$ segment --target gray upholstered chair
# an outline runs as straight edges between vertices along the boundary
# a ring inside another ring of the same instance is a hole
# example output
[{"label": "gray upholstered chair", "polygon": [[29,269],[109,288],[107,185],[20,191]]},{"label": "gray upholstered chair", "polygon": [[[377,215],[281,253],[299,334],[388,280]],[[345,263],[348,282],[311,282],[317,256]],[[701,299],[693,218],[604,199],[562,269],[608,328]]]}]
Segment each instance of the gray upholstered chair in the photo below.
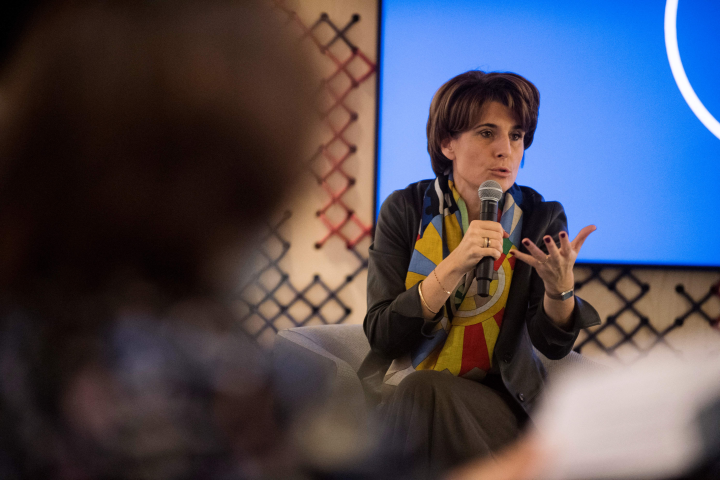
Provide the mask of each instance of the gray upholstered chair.
[{"label": "gray upholstered chair", "polygon": [[[370,348],[361,325],[325,325],[319,326],[298,327],[279,331],[275,340],[274,353],[277,359],[287,364],[300,366],[325,379],[322,387],[318,386],[321,380],[316,378],[297,381],[312,382],[305,386],[306,390],[316,392],[323,390],[324,394],[344,403],[348,407],[362,410],[365,404],[364,395],[360,381],[356,373]],[[550,360],[536,352],[547,370],[549,381],[561,371],[567,368],[579,368],[584,369],[607,368],[577,353],[573,352],[561,360]]]},{"label": "gray upholstered chair", "polygon": [[275,339],[273,353],[277,363],[297,367],[302,365],[302,371],[319,378],[297,378],[298,382],[313,382],[311,386],[298,386],[307,390],[307,397],[328,396],[342,402],[349,402],[348,407],[365,410],[365,398],[360,381],[356,373],[370,348],[361,325],[323,325],[317,326],[297,327],[279,331]]}]

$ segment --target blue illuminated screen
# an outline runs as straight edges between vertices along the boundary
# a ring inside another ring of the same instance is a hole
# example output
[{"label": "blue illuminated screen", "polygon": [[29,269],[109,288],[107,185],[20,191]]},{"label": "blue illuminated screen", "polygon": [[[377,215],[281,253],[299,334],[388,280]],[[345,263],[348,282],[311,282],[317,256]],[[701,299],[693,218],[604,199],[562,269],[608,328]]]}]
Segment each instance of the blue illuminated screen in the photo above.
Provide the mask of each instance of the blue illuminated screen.
[{"label": "blue illuminated screen", "polygon": [[[525,154],[525,162],[516,183],[534,188],[548,200],[558,200],[566,209],[571,239],[584,225],[595,224],[599,229],[586,240],[579,262],[671,266],[720,266],[720,51],[720,2],[713,0],[680,0],[673,21],[676,40],[667,37],[664,1],[619,1],[517,0],[512,2],[403,0],[382,1],[377,209],[391,192],[419,180],[433,177],[425,132],[429,105],[434,92],[448,79],[467,70],[512,71],[527,77],[541,93],[540,114],[534,142]],[[677,59],[693,93],[682,92],[671,67],[667,41],[677,44]],[[693,94],[707,114],[699,114],[689,106]]]}]

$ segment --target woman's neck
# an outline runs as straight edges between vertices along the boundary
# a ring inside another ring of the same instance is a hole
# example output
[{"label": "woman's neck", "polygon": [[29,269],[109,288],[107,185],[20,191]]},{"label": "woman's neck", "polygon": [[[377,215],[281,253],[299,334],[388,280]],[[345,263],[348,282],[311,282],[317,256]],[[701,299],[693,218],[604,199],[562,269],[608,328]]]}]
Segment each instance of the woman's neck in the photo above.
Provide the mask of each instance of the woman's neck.
[{"label": "woman's neck", "polygon": [[455,187],[465,203],[467,208],[468,218],[469,221],[475,220],[480,218],[481,203],[477,193],[477,188],[463,181],[455,182]]}]

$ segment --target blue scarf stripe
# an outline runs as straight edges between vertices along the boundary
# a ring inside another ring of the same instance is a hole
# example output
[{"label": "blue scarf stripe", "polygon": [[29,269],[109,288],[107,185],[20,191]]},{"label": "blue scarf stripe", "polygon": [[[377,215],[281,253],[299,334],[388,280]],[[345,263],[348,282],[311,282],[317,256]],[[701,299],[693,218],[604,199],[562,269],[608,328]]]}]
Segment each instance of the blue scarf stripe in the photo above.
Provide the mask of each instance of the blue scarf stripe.
[{"label": "blue scarf stripe", "polygon": [[409,266],[408,271],[422,275],[428,276],[436,266],[432,261],[416,250],[413,255]]},{"label": "blue scarf stripe", "polygon": [[417,350],[412,351],[411,354],[413,368],[415,368],[430,355],[435,348],[444,343],[448,335],[446,331],[441,328],[433,333],[432,338],[427,338],[418,345]]},{"label": "blue scarf stripe", "polygon": [[511,232],[512,222],[516,205],[512,205],[506,212],[503,212],[500,223],[504,230],[509,233],[514,233],[516,232]]}]

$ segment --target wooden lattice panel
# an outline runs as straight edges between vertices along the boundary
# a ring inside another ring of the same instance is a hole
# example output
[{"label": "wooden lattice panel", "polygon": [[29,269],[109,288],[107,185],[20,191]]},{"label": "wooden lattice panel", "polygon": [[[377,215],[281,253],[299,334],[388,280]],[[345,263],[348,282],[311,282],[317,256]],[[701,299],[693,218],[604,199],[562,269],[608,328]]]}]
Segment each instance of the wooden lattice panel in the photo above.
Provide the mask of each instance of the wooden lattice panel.
[{"label": "wooden lattice panel", "polygon": [[[348,320],[355,310],[364,315],[364,274],[367,268],[367,251],[372,235],[372,214],[365,204],[365,217],[358,213],[357,174],[361,167],[357,164],[359,135],[374,135],[374,130],[359,132],[357,126],[360,119],[356,95],[368,83],[374,85],[376,66],[367,53],[352,41],[350,34],[361,22],[361,15],[354,13],[337,23],[326,13],[320,12],[313,22],[304,21],[291,7],[289,1],[273,1],[276,10],[286,21],[286,26],[297,35],[298,41],[313,49],[322,77],[318,82],[321,102],[317,112],[323,129],[318,145],[308,159],[307,170],[319,192],[309,192],[321,201],[311,209],[314,221],[323,227],[320,234],[310,242],[313,249],[328,252],[312,267],[319,271],[307,279],[299,278],[309,270],[292,273],[298,259],[291,259],[293,253],[308,246],[295,241],[293,222],[307,223],[307,205],[291,205],[289,210],[269,225],[265,238],[254,259],[253,274],[243,285],[237,295],[243,329],[264,343],[269,343],[277,330],[295,326],[342,323]],[[353,287],[362,291],[362,295],[345,295]],[[374,152],[367,151],[364,158],[374,158]],[[363,168],[372,167],[372,163],[366,161]]]}]

